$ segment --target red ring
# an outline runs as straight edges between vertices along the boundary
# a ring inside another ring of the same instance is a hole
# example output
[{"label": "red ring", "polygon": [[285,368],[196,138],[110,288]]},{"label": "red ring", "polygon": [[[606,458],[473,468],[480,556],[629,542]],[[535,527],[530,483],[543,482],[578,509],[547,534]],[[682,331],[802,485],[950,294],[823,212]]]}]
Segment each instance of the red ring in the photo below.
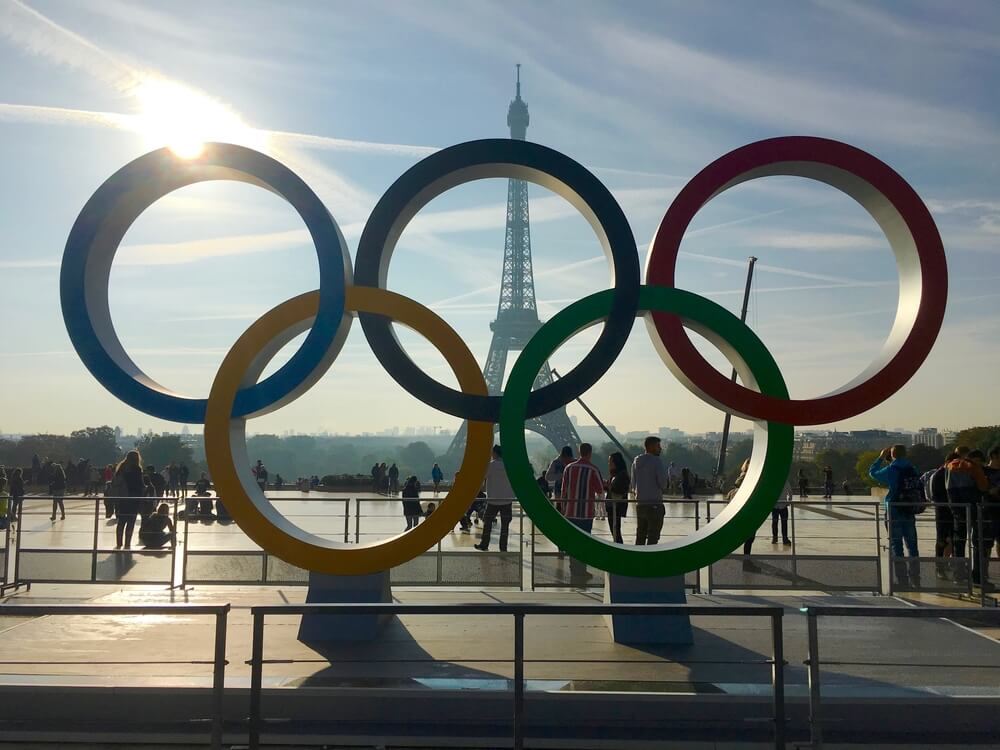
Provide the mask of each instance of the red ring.
[{"label": "red ring", "polygon": [[[681,241],[693,216],[714,196],[745,180],[774,175],[800,176],[825,182],[853,197],[879,222],[896,255],[900,273],[900,291],[896,322],[879,358],[868,369],[872,374],[856,385],[850,383],[834,393],[814,399],[774,399],[732,382],[701,357],[677,316],[654,312],[649,332],[665,361],[699,389],[705,399],[742,417],[801,425],[830,423],[854,416],[887,400],[913,376],[929,353],[941,328],[947,299],[947,265],[940,235],[928,209],[910,185],[886,164],[862,150],[837,141],[814,137],[794,136],[758,141],[729,152],[704,168],[680,191],[661,221],[649,251],[645,283],[674,287],[676,263]],[[910,328],[903,339],[901,329],[909,324]]]}]

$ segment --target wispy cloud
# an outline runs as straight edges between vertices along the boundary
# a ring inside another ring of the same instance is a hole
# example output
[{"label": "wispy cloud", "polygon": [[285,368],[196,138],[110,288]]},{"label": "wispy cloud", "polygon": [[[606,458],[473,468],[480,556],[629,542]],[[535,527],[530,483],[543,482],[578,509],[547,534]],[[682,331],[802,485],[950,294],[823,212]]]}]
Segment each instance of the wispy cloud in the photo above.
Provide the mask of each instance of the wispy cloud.
[{"label": "wispy cloud", "polygon": [[780,128],[783,133],[792,130],[841,135],[856,140],[859,133],[893,143],[902,141],[915,146],[965,146],[971,143],[996,145],[1000,139],[998,131],[974,114],[930,104],[892,92],[867,87],[855,81],[847,83],[771,67],[751,60],[696,49],[664,36],[637,29],[602,25],[591,30],[594,42],[637,72],[636,85],[658,91],[661,96],[682,99],[703,109],[736,118]]}]

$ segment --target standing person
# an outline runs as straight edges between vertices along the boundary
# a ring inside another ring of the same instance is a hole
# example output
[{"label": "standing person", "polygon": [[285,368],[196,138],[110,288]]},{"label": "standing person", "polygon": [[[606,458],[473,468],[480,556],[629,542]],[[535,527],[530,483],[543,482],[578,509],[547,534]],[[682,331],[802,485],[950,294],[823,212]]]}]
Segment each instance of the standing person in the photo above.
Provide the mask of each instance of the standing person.
[{"label": "standing person", "polygon": [[431,473],[434,494],[437,495],[439,491],[439,487],[443,479],[443,472],[438,463],[434,463]]},{"label": "standing person", "polygon": [[628,497],[631,481],[623,454],[619,452],[613,452],[609,457],[608,471],[609,475],[606,485],[606,510],[608,522],[614,541],[619,544],[623,544],[621,529],[622,521],[627,516],[628,502]]},{"label": "standing person", "polygon": [[683,467],[681,471],[681,485],[682,499],[693,499],[692,492],[692,473],[688,467]]},{"label": "standing person", "polygon": [[936,577],[941,580],[950,580],[949,568],[944,559],[954,554],[954,519],[949,503],[946,482],[947,462],[959,457],[954,451],[945,460],[944,464],[925,473],[922,477],[925,499],[934,507],[935,521],[935,563]]},{"label": "standing person", "polygon": [[406,520],[406,526],[404,531],[414,528],[418,525],[422,512],[421,506],[419,501],[420,487],[416,476],[411,476],[406,479],[401,495],[402,499],[403,513]]},{"label": "standing person", "polygon": [[179,479],[182,499],[187,497],[188,483],[190,474],[189,469],[185,463],[182,463],[179,468]]},{"label": "standing person", "polygon": [[667,468],[668,484],[667,491],[672,493],[677,491],[679,474],[674,461],[670,461]]},{"label": "standing person", "polygon": [[828,464],[823,470],[824,478],[824,499],[832,499],[832,495],[834,487],[833,470]]},{"label": "standing person", "polygon": [[[742,564],[743,570],[749,572],[760,572],[760,568],[755,562],[751,560],[752,548],[755,538],[755,531],[744,541],[743,548],[743,552],[744,558]],[[734,482],[733,486],[725,496],[727,502],[733,500],[743,483],[749,470],[750,464],[750,460],[748,457],[741,466],[739,473]]]},{"label": "standing person", "polygon": [[552,493],[552,489],[548,481],[547,481],[545,473],[540,473],[536,480],[536,481],[540,489],[545,496],[547,498],[551,499]]},{"label": "standing person", "polygon": [[955,557],[966,557],[966,541],[971,527],[971,539],[970,558],[973,584],[979,585],[983,582],[981,551],[980,547],[986,540],[980,539],[979,522],[983,501],[991,492],[990,484],[983,469],[985,454],[979,450],[972,450],[963,458],[959,457],[948,462],[946,466],[946,487],[953,514],[955,528],[954,537]]},{"label": "standing person", "polygon": [[379,479],[379,464],[376,462],[372,467],[370,473],[372,481],[372,491],[376,493],[379,491],[380,484]]},{"label": "standing person", "polygon": [[399,470],[395,462],[389,467],[387,472],[388,482],[388,493],[393,496],[399,491]]},{"label": "standing person", "polygon": [[19,516],[20,510],[25,494],[25,486],[23,476],[23,470],[19,467],[13,470],[10,482],[11,512],[11,518],[16,521]]},{"label": "standing person", "polygon": [[268,477],[268,471],[260,459],[258,459],[253,471],[256,482],[262,493],[265,493]]},{"label": "standing person", "polygon": [[[904,445],[898,444],[883,450],[869,468],[869,477],[887,486],[888,490],[885,498],[886,522],[890,535],[891,552],[895,577],[898,583],[920,588],[920,573],[916,526],[913,503],[923,503],[923,496],[919,486],[919,476],[915,468],[906,458],[906,449]],[[904,559],[903,552],[905,543],[908,559]]]},{"label": "standing person", "polygon": [[[579,459],[565,467],[562,476],[561,489],[557,506],[562,514],[574,525],[586,533],[592,533],[596,507],[605,490],[604,480],[599,470],[591,461],[592,445],[588,443],[581,443],[579,447]],[[592,574],[588,572],[586,563],[571,556],[570,561],[571,580],[578,581],[591,578]]]},{"label": "standing person", "polygon": [[[116,509],[117,520],[116,529],[116,549],[130,548],[132,536],[142,497],[145,493],[141,456],[137,450],[131,450],[117,466],[112,484],[112,492],[118,499]],[[159,474],[150,473],[150,480]]]},{"label": "standing person", "polygon": [[636,510],[637,528],[636,545],[654,545],[658,543],[664,520],[665,510],[663,495],[668,487],[669,478],[660,456],[662,449],[660,437],[650,436],[644,440],[644,453],[633,460],[631,486],[636,498]]},{"label": "standing person", "polygon": [[57,507],[61,514],[61,520],[65,520],[65,516],[64,497],[67,484],[67,480],[65,472],[61,464],[55,462],[52,466],[49,485],[49,492],[52,497],[52,513],[50,517],[51,521],[55,522]]},{"label": "standing person", "polygon": [[144,471],[148,474],[151,483],[154,489],[154,497],[163,497],[166,489],[166,481],[162,474],[156,471],[154,466],[150,464],[146,466]]},{"label": "standing person", "polygon": [[571,446],[564,446],[561,450],[559,455],[551,462],[545,474],[545,478],[551,488],[552,495],[557,498],[560,496],[561,488],[562,475],[566,466],[573,462],[574,458]]},{"label": "standing person", "polygon": [[808,498],[808,481],[804,469],[800,468],[798,471],[798,483],[800,498]]},{"label": "standing person", "polygon": [[790,482],[786,480],[781,496],[776,502],[771,514],[772,544],[778,544],[778,526],[780,518],[782,537],[782,542],[784,546],[790,546],[791,542],[788,532],[789,505],[792,498],[793,491]]},{"label": "standing person", "polygon": [[90,493],[96,497],[103,489],[103,472],[101,468],[95,465],[90,465],[88,469],[90,488]]},{"label": "standing person", "polygon": [[486,507],[481,542],[473,547],[481,551],[487,551],[490,543],[492,528],[496,518],[499,514],[501,525],[499,542],[500,552],[507,552],[509,528],[512,518],[512,505],[514,494],[506,473],[502,457],[502,449],[500,445],[494,445],[492,451],[492,459],[488,466],[483,487],[486,494]]}]

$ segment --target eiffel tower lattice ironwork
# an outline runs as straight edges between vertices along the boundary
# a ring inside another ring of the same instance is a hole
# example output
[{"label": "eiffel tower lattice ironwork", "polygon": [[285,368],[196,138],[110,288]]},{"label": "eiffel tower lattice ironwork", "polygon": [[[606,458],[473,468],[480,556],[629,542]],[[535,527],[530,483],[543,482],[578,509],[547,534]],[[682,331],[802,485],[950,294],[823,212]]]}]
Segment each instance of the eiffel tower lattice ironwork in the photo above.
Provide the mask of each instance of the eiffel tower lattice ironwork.
[{"label": "eiffel tower lattice ironwork", "polygon": [[[496,319],[491,325],[493,336],[483,373],[491,395],[501,394],[509,351],[521,351],[540,326],[535,295],[531,250],[527,182],[511,178],[508,185],[506,228],[500,295]],[[527,420],[524,427],[544,437],[557,448],[567,445],[578,446],[579,437],[564,408]],[[529,120],[527,104],[521,98],[519,69],[517,65],[516,98],[510,102],[507,119],[511,138],[524,140]],[[467,424],[463,422],[445,457],[447,464],[453,467],[459,464],[466,440]],[[550,366],[546,361],[533,386],[538,389],[552,382],[553,377]]]}]

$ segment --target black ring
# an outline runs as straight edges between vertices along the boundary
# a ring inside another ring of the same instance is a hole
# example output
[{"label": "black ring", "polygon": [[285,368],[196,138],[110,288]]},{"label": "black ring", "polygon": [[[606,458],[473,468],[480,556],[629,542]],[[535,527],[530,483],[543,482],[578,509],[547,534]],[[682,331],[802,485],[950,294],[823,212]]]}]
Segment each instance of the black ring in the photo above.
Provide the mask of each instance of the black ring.
[{"label": "black ring", "polygon": [[[530,418],[555,411],[588,390],[605,374],[626,344],[638,307],[640,279],[638,255],[632,230],[620,206],[605,186],[581,164],[558,152],[535,143],[510,139],[485,139],[458,144],[428,156],[401,175],[382,196],[365,225],[356,254],[354,281],[356,285],[385,288],[389,261],[398,240],[409,221],[433,198],[457,185],[483,178],[511,178],[534,182],[561,195],[585,215],[613,264],[614,280],[612,309],[596,343],[582,361],[564,376],[530,395],[526,416]],[[366,337],[377,359],[396,382],[416,398],[440,411],[468,420],[498,422],[501,397],[464,394],[439,383],[422,371],[409,357],[397,339],[388,318],[364,313],[358,315]]]}]

